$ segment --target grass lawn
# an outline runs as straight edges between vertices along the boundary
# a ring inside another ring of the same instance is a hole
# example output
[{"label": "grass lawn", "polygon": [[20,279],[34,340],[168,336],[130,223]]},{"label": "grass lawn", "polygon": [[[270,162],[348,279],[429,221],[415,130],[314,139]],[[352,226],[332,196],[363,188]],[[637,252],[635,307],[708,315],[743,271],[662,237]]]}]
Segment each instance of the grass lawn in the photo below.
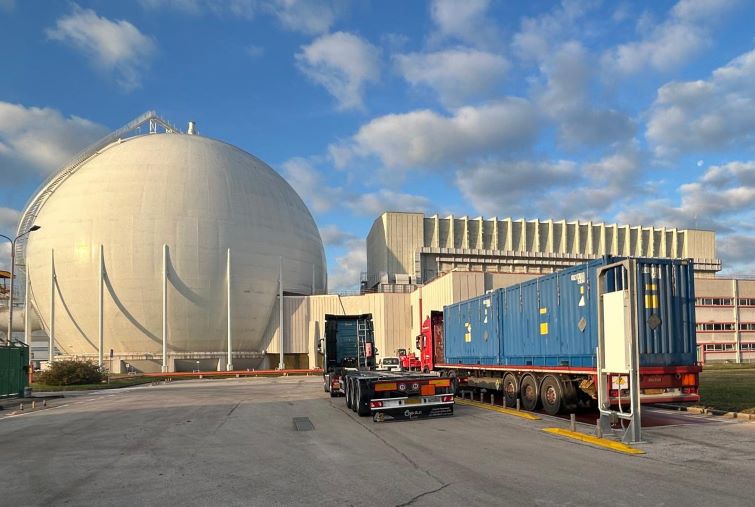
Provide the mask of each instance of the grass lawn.
[{"label": "grass lawn", "polygon": [[701,400],[700,404],[708,408],[749,413],[755,413],[755,365],[744,366],[740,365],[732,365],[732,367],[722,366],[705,367],[700,375],[700,392]]},{"label": "grass lawn", "polygon": [[111,379],[110,383],[86,384],[80,385],[58,386],[35,383],[30,384],[34,392],[47,392],[70,391],[92,390],[121,388],[153,382],[159,380],[154,378],[136,377],[127,378]]}]

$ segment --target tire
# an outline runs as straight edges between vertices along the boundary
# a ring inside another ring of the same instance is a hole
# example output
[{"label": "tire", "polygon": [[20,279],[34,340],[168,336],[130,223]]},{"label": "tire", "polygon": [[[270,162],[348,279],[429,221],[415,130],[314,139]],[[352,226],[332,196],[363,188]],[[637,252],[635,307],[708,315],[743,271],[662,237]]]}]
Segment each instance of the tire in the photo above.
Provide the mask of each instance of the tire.
[{"label": "tire", "polygon": [[451,370],[453,371],[444,372],[450,379],[451,383],[452,395],[453,393],[456,397],[457,396],[459,391],[459,382],[455,371]]},{"label": "tire", "polygon": [[508,407],[516,407],[516,401],[519,396],[519,383],[515,374],[511,373],[506,373],[503,379],[502,387],[505,406]]},{"label": "tire", "polygon": [[357,402],[357,406],[356,413],[361,417],[365,417],[370,415],[371,411],[367,399],[363,396],[362,389],[362,384],[359,382],[357,382],[356,398]]},{"label": "tire", "polygon": [[543,409],[548,415],[555,415],[562,411],[564,396],[564,390],[563,385],[559,378],[551,375],[549,375],[544,378],[540,388],[541,396],[540,395]]},{"label": "tire", "polygon": [[521,408],[528,411],[533,411],[537,409],[540,401],[539,397],[538,382],[532,375],[525,375],[521,380],[520,386]]},{"label": "tire", "polygon": [[351,409],[352,407],[352,402],[350,384],[350,379],[347,377],[345,381],[344,386],[346,401],[347,408]]},{"label": "tire", "polygon": [[357,410],[357,403],[358,401],[356,396],[357,394],[356,389],[357,385],[357,381],[353,378],[350,383],[351,409],[354,412],[358,411]]}]

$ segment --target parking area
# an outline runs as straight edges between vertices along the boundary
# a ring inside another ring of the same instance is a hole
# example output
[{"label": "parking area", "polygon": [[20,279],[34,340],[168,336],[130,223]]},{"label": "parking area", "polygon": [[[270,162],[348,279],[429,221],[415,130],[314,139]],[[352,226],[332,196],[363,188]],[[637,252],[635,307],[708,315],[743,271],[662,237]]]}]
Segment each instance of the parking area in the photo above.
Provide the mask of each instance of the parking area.
[{"label": "parking area", "polygon": [[[646,429],[645,455],[627,456],[545,433],[544,427],[568,427],[568,421],[544,416],[536,422],[459,404],[453,417],[415,421],[375,423],[346,409],[343,398],[329,398],[317,377],[186,381],[105,392],[77,394],[51,402],[47,409],[11,416],[7,410],[0,412],[0,472],[9,479],[2,495],[7,505],[93,504],[100,505],[180,504],[199,505],[405,505],[576,504],[581,505],[692,504],[751,505],[755,489],[755,424],[701,415],[647,411],[660,417],[673,417],[676,423]],[[579,431],[591,431],[587,424],[578,424]]]}]

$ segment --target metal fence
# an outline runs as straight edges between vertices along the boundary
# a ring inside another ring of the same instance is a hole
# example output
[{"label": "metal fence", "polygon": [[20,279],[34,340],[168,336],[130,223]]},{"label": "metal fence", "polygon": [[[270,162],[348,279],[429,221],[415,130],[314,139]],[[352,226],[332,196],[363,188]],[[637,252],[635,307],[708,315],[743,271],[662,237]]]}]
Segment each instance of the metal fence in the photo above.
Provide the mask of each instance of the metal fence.
[{"label": "metal fence", "polygon": [[12,342],[14,343],[0,346],[0,397],[8,397],[23,396],[24,390],[28,385],[29,347],[21,342]]}]

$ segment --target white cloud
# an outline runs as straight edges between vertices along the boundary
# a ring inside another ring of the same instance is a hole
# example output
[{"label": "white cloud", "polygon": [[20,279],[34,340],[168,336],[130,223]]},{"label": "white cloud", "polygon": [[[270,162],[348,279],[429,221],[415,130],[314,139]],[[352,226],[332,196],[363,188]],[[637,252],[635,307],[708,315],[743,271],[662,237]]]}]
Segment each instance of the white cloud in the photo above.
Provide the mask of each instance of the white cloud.
[{"label": "white cloud", "polygon": [[437,26],[440,37],[454,38],[479,47],[489,47],[497,45],[500,38],[497,28],[488,15],[487,11],[489,6],[489,0],[466,0],[462,1],[452,0],[435,0],[431,5],[430,11],[431,17]]},{"label": "white cloud", "polygon": [[456,183],[462,194],[479,212],[485,215],[503,215],[533,218],[535,213],[541,218],[588,219],[603,220],[637,193],[638,181],[642,170],[639,153],[631,147],[624,148],[594,163],[582,164],[567,160],[549,161],[519,160],[489,160],[458,171],[456,175]]},{"label": "white cloud", "polygon": [[512,48],[517,55],[524,60],[531,61],[541,61],[550,56],[553,48],[563,43],[567,39],[578,36],[584,36],[585,24],[581,22],[585,14],[589,12],[595,2],[591,1],[571,0],[564,0],[550,12],[537,17],[526,17],[522,19],[520,29],[512,38]]},{"label": "white cloud", "polygon": [[444,104],[457,107],[472,98],[490,97],[504,78],[510,66],[508,61],[501,55],[468,48],[457,48],[431,53],[413,53],[397,55],[393,58],[404,78],[414,86],[423,85],[435,90]]},{"label": "white cloud", "polygon": [[545,59],[541,65],[541,70],[547,80],[544,91],[540,94],[538,102],[543,113],[556,121],[558,125],[559,141],[568,146],[605,146],[618,141],[626,141],[634,135],[635,126],[626,114],[607,107],[601,108],[591,103],[589,94],[594,65],[583,46],[576,42],[569,42],[554,50]]},{"label": "white cloud", "polygon": [[708,26],[718,16],[728,10],[736,2],[732,0],[680,0],[670,11],[668,18],[664,22],[648,25],[646,18],[642,18],[643,23],[638,26],[644,32],[639,40],[620,45],[605,54],[605,62],[608,66],[625,74],[637,73],[650,67],[662,72],[666,72],[678,68],[711,44],[711,38]]},{"label": "white cloud", "polygon": [[16,4],[15,0],[0,0],[0,9],[4,10],[9,12],[14,10],[16,5]]},{"label": "white cloud", "polygon": [[129,22],[124,20],[113,21],[99,16],[92,9],[83,9],[74,4],[73,12],[57,20],[55,27],[46,31],[48,38],[66,43],[85,54],[94,66],[108,72],[113,72],[119,85],[127,91],[140,87],[142,73],[148,66],[156,50],[156,45],[152,38],[144,35],[139,29]]},{"label": "white cloud", "polygon": [[353,138],[353,152],[361,156],[376,155],[389,168],[414,168],[446,166],[469,157],[475,157],[489,153],[527,150],[535,140],[538,130],[537,115],[529,102],[519,98],[508,98],[478,107],[464,107],[455,111],[452,116],[443,116],[431,110],[420,110],[402,114],[392,114],[377,118],[362,126]]},{"label": "white cloud", "polygon": [[362,194],[353,197],[345,204],[355,213],[373,217],[381,214],[386,211],[419,211],[424,212],[431,206],[431,202],[427,197],[404,193],[396,192],[386,189],[382,189],[378,191]]},{"label": "white cloud", "polygon": [[283,163],[282,166],[286,180],[297,192],[302,199],[318,213],[327,211],[338,204],[341,200],[343,192],[343,188],[332,186],[318,170],[313,166],[311,162],[303,158],[292,158]]},{"label": "white cloud", "polygon": [[366,247],[364,239],[353,238],[346,241],[343,246],[344,251],[341,255],[336,255],[335,262],[329,266],[328,275],[328,285],[329,290],[354,290],[359,289],[360,275],[367,270]]},{"label": "white cloud", "polygon": [[740,145],[749,146],[755,133],[755,64],[755,49],[738,57],[714,71],[708,80],[673,82],[663,85],[658,91],[657,97],[650,110],[646,135],[660,157],[668,157],[680,152],[698,152],[702,150],[726,149]]},{"label": "white cloud", "polygon": [[337,225],[327,225],[327,226],[320,228],[320,235],[325,246],[343,246],[348,242],[352,240],[358,239],[358,237],[342,230]]},{"label": "white cloud", "polygon": [[0,173],[6,181],[20,178],[25,174],[47,174],[60,167],[78,152],[108,133],[108,128],[77,116],[65,117],[58,111],[50,108],[27,107],[0,101],[0,158],[2,169]]},{"label": "white cloud", "polygon": [[[0,233],[12,238],[15,236],[21,213],[17,210],[5,207],[0,207]],[[0,269],[9,270],[10,262],[10,244],[5,238],[0,238]]]},{"label": "white cloud", "polygon": [[684,184],[678,188],[680,199],[678,206],[670,198],[654,200],[640,203],[632,209],[628,209],[620,215],[637,223],[709,229],[724,233],[730,233],[755,224],[755,161],[729,163],[711,167],[696,181]]},{"label": "white cloud", "polygon": [[283,25],[288,29],[312,35],[324,33],[328,31],[335,21],[339,10],[337,2],[324,2],[321,0],[276,0],[269,6]]},{"label": "white cloud", "polygon": [[378,81],[380,74],[380,50],[357,35],[341,32],[320,36],[310,44],[302,47],[295,57],[299,69],[316,83],[322,85],[338,102],[339,109],[363,109],[362,94],[367,83]]},{"label": "white cloud", "polygon": [[755,250],[755,236],[751,235],[736,234],[732,234],[721,237],[717,237],[717,252],[722,261],[722,274],[735,274],[735,273],[752,275],[755,271],[755,256],[752,255]]},{"label": "white cloud", "polygon": [[456,183],[464,198],[481,213],[489,216],[504,215],[517,216],[532,215],[533,199],[544,195],[552,188],[574,182],[578,173],[578,165],[570,161],[543,162],[531,161],[486,161],[469,169],[458,171],[456,175]]}]

